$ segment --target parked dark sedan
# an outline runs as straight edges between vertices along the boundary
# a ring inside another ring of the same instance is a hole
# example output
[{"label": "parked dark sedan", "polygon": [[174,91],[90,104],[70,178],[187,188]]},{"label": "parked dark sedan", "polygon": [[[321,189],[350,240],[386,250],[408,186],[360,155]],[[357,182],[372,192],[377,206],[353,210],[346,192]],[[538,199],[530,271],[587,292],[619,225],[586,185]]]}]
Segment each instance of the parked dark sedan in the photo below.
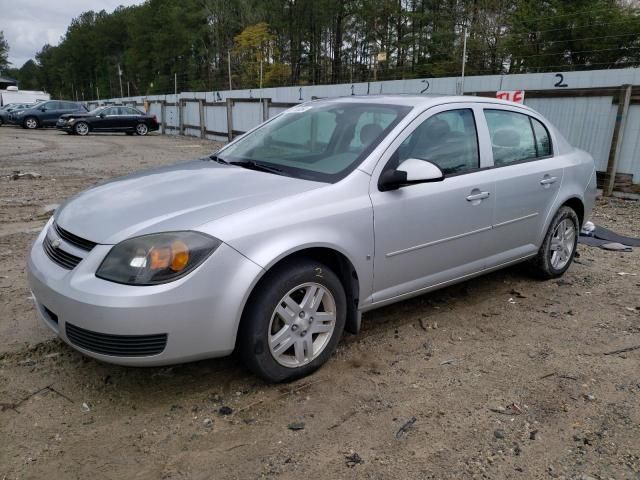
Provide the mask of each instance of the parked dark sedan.
[{"label": "parked dark sedan", "polygon": [[74,112],[87,112],[86,107],[79,103],[69,101],[53,100],[42,102],[23,110],[18,110],[14,111],[9,114],[9,122],[29,129],[33,129],[50,126],[55,126],[58,119],[61,115]]},{"label": "parked dark sedan", "polygon": [[35,103],[11,103],[0,107],[0,125],[4,124],[9,122],[9,114],[14,111],[18,110],[22,110],[27,108],[31,108]]},{"label": "parked dark sedan", "polygon": [[87,113],[77,113],[62,115],[57,122],[56,127],[69,133],[85,136],[92,132],[123,132],[129,135],[136,134],[141,136],[145,135],[150,131],[154,131],[159,129],[159,125],[155,116],[149,115],[131,107],[123,106],[106,106],[104,107],[99,107]]}]

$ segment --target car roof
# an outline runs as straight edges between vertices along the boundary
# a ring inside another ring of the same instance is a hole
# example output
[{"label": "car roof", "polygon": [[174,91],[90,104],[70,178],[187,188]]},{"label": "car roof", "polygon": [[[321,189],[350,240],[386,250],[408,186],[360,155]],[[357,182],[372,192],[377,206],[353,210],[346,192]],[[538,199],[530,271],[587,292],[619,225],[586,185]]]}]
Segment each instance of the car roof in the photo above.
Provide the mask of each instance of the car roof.
[{"label": "car roof", "polygon": [[522,104],[512,102],[489,97],[473,96],[430,95],[394,94],[392,95],[375,95],[349,96],[318,99],[318,101],[322,101],[334,103],[368,103],[397,105],[408,106],[424,109],[438,105],[454,103],[488,103],[530,110],[529,108]]}]

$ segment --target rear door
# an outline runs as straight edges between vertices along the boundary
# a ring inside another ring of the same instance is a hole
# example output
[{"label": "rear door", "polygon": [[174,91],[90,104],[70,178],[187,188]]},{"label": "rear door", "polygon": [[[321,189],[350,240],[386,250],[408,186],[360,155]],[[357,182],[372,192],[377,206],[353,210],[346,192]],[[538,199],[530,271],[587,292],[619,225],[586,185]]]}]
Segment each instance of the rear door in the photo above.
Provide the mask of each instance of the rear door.
[{"label": "rear door", "polygon": [[507,106],[492,105],[483,109],[491,141],[496,194],[492,244],[494,249],[494,263],[498,264],[535,253],[539,247],[538,243],[547,217],[562,184],[563,171],[553,154],[553,147],[549,132],[542,122],[525,112],[514,110]]},{"label": "rear door", "polygon": [[41,112],[39,116],[41,124],[46,126],[55,125],[59,117],[63,112],[62,102],[58,101],[49,101],[42,105],[43,106],[38,107]]}]

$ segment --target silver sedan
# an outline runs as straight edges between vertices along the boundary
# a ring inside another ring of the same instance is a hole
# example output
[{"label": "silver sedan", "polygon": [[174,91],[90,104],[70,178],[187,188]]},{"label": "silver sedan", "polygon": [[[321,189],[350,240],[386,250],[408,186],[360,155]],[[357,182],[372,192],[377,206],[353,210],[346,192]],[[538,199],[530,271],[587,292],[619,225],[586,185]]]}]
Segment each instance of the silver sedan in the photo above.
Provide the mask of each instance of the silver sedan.
[{"label": "silver sedan", "polygon": [[575,254],[578,232],[593,208],[597,177],[592,156],[571,146],[540,114],[525,106],[479,97],[373,96],[313,101],[285,111],[206,158],[134,174],[99,185],[69,199],[56,212],[35,241],[28,259],[29,280],[38,311],[46,324],[69,345],[99,360],[125,365],[162,365],[226,355],[237,349],[249,368],[269,381],[286,381],[311,373],[329,359],[344,330],[358,332],[363,312],[527,260],[543,278],[559,277],[568,269]]}]

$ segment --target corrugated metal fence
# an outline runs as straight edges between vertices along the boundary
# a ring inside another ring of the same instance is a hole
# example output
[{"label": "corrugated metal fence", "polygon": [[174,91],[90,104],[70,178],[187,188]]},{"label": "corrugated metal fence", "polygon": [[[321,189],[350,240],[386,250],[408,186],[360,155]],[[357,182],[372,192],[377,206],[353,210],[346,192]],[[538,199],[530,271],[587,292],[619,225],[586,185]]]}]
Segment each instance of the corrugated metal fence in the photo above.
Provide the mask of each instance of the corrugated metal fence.
[{"label": "corrugated metal fence", "polygon": [[[185,92],[175,95],[120,98],[88,102],[91,107],[106,103],[119,103],[141,107],[147,104],[150,113],[156,115],[162,125],[161,133],[186,135],[225,141],[252,128],[261,122],[296,104],[317,98],[359,95],[392,94],[458,94],[492,96],[499,90],[525,90],[525,104],[539,111],[555,125],[572,144],[591,153],[599,171],[606,172],[611,165],[616,143],[620,143],[616,160],[617,179],[624,190],[625,183],[635,183],[630,188],[634,191],[640,183],[640,68],[575,72],[479,76],[465,78],[464,89],[459,78],[416,79],[333,85],[281,87],[258,90],[243,90],[204,92]],[[627,91],[631,94],[628,108],[618,108]]]}]

